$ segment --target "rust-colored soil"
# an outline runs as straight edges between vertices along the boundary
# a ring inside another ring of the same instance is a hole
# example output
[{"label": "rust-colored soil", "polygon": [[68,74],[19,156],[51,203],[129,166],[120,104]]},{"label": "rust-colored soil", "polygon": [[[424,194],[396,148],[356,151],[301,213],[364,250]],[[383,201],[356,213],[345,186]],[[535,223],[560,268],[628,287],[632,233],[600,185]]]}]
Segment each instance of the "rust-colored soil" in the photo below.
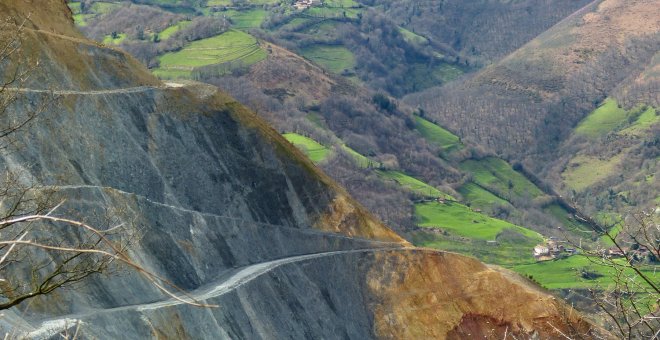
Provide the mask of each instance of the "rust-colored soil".
[{"label": "rust-colored soil", "polygon": [[535,334],[544,339],[562,337],[561,332],[572,337],[579,335],[590,337],[593,326],[568,306],[521,279],[514,280],[474,259],[454,254],[418,250],[378,254],[368,275],[368,285],[377,300],[373,307],[375,315],[375,332],[379,337],[387,339],[465,339],[470,338],[503,339],[505,333],[519,338],[529,338]]},{"label": "rust-colored soil", "polygon": [[154,77],[131,56],[119,50],[107,47],[83,37],[74,26],[71,13],[64,0],[0,0],[0,20],[14,23],[0,33],[0,40],[7,41],[7,37],[20,35],[22,41],[21,50],[13,54],[14,64],[33,68],[39,61],[39,67],[35,67],[30,78],[34,79],[56,76],[61,72],[69,77],[68,84],[62,83],[63,88],[83,90],[98,90],[96,74],[111,74],[124,83],[119,86],[126,87],[145,85],[157,85],[161,83]]},{"label": "rust-colored soil", "polygon": [[340,233],[353,237],[358,237],[382,241],[397,242],[409,246],[410,244],[394,232],[379,222],[370,214],[353,200],[343,193],[338,193],[327,209],[318,219],[314,227],[318,229],[331,232]]}]

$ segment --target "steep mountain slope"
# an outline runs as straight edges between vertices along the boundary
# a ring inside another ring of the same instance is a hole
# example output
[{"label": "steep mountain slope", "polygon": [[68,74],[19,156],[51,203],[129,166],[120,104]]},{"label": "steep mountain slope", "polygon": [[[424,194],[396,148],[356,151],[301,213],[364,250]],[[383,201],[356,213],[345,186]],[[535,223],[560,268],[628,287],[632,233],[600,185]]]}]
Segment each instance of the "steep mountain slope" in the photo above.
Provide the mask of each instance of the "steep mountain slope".
[{"label": "steep mountain slope", "polygon": [[571,16],[499,62],[485,69],[472,79],[451,88],[432,90],[409,98],[407,102],[421,105],[447,126],[461,135],[508,155],[522,152],[529,153],[551,150],[567,137],[574,126],[618,85],[631,75],[636,74],[649,66],[658,46],[658,32],[660,28],[657,0],[625,1],[610,0],[595,2]]},{"label": "steep mountain slope", "polygon": [[[464,138],[478,143],[510,159],[524,160],[528,167],[572,196],[593,184],[593,193],[599,195],[612,186],[628,182],[618,189],[626,192],[640,177],[651,176],[657,171],[657,163],[653,161],[658,155],[657,136],[653,127],[657,120],[652,113],[642,115],[646,108],[658,108],[657,52],[660,45],[660,5],[654,0],[622,1],[596,1],[570,16],[523,47],[463,83],[410,96],[406,102],[424,107],[430,115]],[[589,182],[575,184],[579,176],[571,173],[573,168],[590,163],[584,160],[601,160],[590,164],[605,171]],[[581,205],[593,211],[604,207],[583,196],[579,201]],[[625,133],[627,128],[640,129],[635,121],[642,116],[644,133]],[[648,205],[653,198],[645,193],[636,200],[642,206]],[[610,105],[624,105],[621,109],[607,111]],[[629,166],[618,161],[624,159],[630,162]],[[571,160],[577,153],[581,158]],[[632,191],[640,192],[642,185]]]},{"label": "steep mountain slope", "polygon": [[[130,254],[131,258],[189,292],[191,296],[221,306],[210,310],[170,301],[134,272],[116,276],[94,276],[72,289],[55,292],[4,312],[0,328],[11,335],[40,338],[55,336],[65,328],[78,328],[78,335],[87,338],[365,338],[406,336],[406,332],[443,338],[490,334],[490,323],[518,335],[558,336],[558,332],[590,334],[592,327],[566,306],[514,278],[457,255],[403,248],[407,242],[378,222],[264,122],[229,97],[203,85],[183,86],[163,84],[151,77],[126,54],[90,43],[66,26],[72,20],[63,1],[0,1],[0,13],[11,13],[19,22],[31,12],[22,44],[41,61],[32,81],[12,90],[25,94],[24,100],[15,103],[5,120],[10,120],[49,93],[58,97],[18,139],[23,147],[1,157],[3,171],[15,170],[34,185],[57,189],[68,200],[59,211],[79,214],[91,224],[107,213],[141,234]],[[20,282],[35,274],[24,261],[2,267],[2,278]],[[81,237],[75,230],[48,228],[52,240]],[[49,260],[48,254],[36,253],[31,261]]]},{"label": "steep mountain slope", "polygon": [[589,0],[571,1],[567,0],[521,1],[484,0],[467,2],[458,0],[432,1],[404,1],[376,0],[362,2],[378,6],[399,25],[426,37],[441,50],[459,57],[463,63],[486,64],[496,61],[517,49],[572,13],[591,1]]},{"label": "steep mountain slope", "polygon": [[[374,101],[378,96],[362,86],[354,84],[328,72],[292,53],[275,45],[266,44],[269,54],[265,60],[252,66],[243,74],[209,79],[210,82],[224,89],[244,102],[282,132],[296,132],[296,136],[311,143],[296,143],[303,148],[318,149],[321,156],[316,161],[328,174],[342,183],[359,200],[398,230],[414,228],[411,221],[412,202],[449,195],[489,214],[538,231],[547,236],[562,236],[561,227],[572,229],[570,225],[556,219],[544,209],[553,204],[552,197],[522,175],[505,162],[484,156],[470,144],[463,144],[458,137],[420,116],[424,112],[418,112],[401,103],[390,100],[397,107],[389,110],[380,109]],[[392,181],[401,183],[394,172],[406,173],[407,182],[417,179],[430,184],[423,190],[403,192],[389,185]],[[496,176],[487,175],[485,181],[480,182],[481,174],[490,165],[495,167]],[[417,215],[415,224],[420,223]]]}]

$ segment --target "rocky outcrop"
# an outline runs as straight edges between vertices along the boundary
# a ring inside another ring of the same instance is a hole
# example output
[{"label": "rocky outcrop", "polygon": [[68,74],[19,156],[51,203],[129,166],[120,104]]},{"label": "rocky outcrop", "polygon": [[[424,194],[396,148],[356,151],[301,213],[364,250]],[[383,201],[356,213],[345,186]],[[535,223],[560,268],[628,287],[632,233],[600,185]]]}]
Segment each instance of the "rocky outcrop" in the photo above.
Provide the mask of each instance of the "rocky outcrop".
[{"label": "rocky outcrop", "polygon": [[[23,95],[6,120],[48,97],[55,97],[32,125],[17,137],[21,148],[0,158],[2,169],[21,173],[24,180],[53,190],[68,200],[59,210],[92,222],[107,214],[129,226],[135,237],[130,257],[187,292],[188,296],[220,307],[201,309],[167,297],[131,270],[111,276],[94,276],[71,289],[60,290],[6,311],[0,319],[0,330],[20,337],[39,338],[56,337],[60,331],[76,329],[82,338],[354,338],[441,337],[489,331],[483,324],[495,320],[517,334],[558,335],[537,320],[550,320],[557,330],[567,331],[572,323],[581,333],[589,328],[579,317],[560,318],[568,308],[474,260],[455,255],[405,248],[408,244],[369,214],[282,137],[236,101],[204,85],[181,86],[159,82],[129,56],[85,40],[62,22],[71,22],[62,1],[0,1],[0,11],[20,18],[33,11],[23,42],[41,62],[33,78],[17,91]],[[2,269],[2,276],[19,281],[31,272],[26,263]],[[80,237],[72,230],[53,231],[53,237],[70,238]],[[508,298],[498,295],[507,290]]]}]

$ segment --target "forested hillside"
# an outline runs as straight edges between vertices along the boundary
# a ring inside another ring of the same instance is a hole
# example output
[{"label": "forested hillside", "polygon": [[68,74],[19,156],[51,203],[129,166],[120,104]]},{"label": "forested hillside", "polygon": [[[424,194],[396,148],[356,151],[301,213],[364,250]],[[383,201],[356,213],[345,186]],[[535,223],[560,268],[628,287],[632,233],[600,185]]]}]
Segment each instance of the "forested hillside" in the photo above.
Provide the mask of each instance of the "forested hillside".
[{"label": "forested hillside", "polygon": [[[659,99],[658,92],[657,61],[660,42],[658,35],[660,8],[655,1],[619,1],[612,0],[595,3],[582,9],[501,61],[483,70],[465,82],[428,90],[408,97],[405,102],[425,108],[430,115],[464,138],[484,146],[510,159],[524,160],[526,165],[574,198],[581,197],[580,205],[593,212],[602,210],[607,205],[614,210],[652,205],[657,187],[657,181],[650,180],[650,193],[647,185],[639,185],[639,178],[652,178],[657,171],[658,140],[656,110]],[[614,197],[617,192],[626,192],[627,201],[621,207],[605,198],[606,189],[621,185],[607,195]],[[588,180],[584,181],[582,171],[590,172]],[[593,168],[599,169],[599,173],[593,174]]]},{"label": "forested hillside", "polygon": [[427,38],[430,44],[450,56],[454,56],[460,63],[468,65],[486,65],[496,61],[514,51],[575,11],[593,0],[527,1],[480,0],[474,1],[448,0],[438,1],[419,1],[363,0],[362,3],[378,7],[398,25]]}]

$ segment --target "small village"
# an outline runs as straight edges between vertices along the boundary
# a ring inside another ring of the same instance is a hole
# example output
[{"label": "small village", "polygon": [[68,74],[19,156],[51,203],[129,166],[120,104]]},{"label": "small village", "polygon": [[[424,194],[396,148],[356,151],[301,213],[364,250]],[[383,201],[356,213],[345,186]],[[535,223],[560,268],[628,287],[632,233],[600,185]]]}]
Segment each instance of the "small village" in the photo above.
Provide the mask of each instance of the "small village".
[{"label": "small village", "polygon": [[295,4],[293,5],[296,9],[301,10],[307,9],[308,8],[316,4],[317,5],[321,3],[320,0],[297,0]]},{"label": "small village", "polygon": [[551,237],[543,243],[539,244],[534,247],[533,252],[534,258],[538,261],[543,261],[552,260],[561,257],[565,257],[573,255],[578,251],[574,248],[565,246],[566,241],[562,241],[555,237]]},{"label": "small village", "polygon": [[[575,255],[578,251],[575,247],[565,247],[566,241],[559,240],[555,237],[551,237],[543,243],[535,246],[533,250],[533,255],[537,262],[552,260],[559,258]],[[647,259],[651,253],[646,247],[640,246],[633,246],[629,247],[623,247],[620,249],[616,247],[601,250],[601,256],[608,258],[622,258],[627,257],[636,261],[643,261]]]}]

